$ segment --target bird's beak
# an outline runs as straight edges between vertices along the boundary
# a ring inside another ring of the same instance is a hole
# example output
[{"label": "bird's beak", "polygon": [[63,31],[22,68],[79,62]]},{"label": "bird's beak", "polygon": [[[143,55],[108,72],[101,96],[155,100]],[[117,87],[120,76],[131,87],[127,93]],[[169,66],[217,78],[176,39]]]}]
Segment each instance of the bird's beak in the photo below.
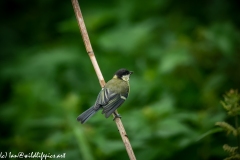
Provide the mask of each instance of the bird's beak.
[{"label": "bird's beak", "polygon": [[134,73],[133,71],[130,71],[130,75]]}]

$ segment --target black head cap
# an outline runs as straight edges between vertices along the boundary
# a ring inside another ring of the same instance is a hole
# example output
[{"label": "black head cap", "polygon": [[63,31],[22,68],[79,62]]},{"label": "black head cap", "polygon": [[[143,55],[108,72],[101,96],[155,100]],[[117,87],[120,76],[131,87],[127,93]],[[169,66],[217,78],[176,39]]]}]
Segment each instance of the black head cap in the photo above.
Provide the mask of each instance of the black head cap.
[{"label": "black head cap", "polygon": [[119,69],[115,74],[118,78],[120,78],[125,75],[133,74],[133,72],[131,71],[126,70],[128,69],[121,68],[123,69]]}]

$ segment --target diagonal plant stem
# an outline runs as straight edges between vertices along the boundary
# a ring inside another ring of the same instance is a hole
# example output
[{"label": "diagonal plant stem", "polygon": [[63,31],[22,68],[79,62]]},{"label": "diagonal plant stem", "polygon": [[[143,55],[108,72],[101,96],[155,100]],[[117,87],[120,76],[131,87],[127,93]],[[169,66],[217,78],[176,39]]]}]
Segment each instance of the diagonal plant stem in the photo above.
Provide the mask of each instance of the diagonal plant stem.
[{"label": "diagonal plant stem", "polygon": [[[89,56],[94,68],[100,83],[101,87],[103,88],[105,84],[105,82],[100,69],[99,67],[93,51],[90,41],[85,24],[83,18],[78,1],[79,0],[71,0],[78,23],[81,33],[85,46],[87,52]],[[136,160],[136,158],[135,156],[126,132],[120,118],[116,118],[115,121],[125,146],[130,160]]]}]

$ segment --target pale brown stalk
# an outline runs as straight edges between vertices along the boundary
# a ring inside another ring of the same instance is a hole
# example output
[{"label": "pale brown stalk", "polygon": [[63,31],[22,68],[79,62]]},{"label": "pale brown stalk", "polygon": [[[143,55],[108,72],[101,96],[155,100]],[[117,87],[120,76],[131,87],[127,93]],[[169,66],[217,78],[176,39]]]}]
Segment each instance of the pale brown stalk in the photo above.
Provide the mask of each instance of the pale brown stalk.
[{"label": "pale brown stalk", "polygon": [[[72,0],[72,3],[77,20],[81,33],[85,46],[87,52],[89,56],[94,68],[100,83],[101,87],[103,88],[105,84],[105,82],[100,69],[99,67],[93,51],[90,41],[85,24],[83,18],[78,1],[79,0]],[[136,158],[135,156],[126,132],[120,118],[116,118],[115,121],[122,139],[125,146],[130,160],[136,160]]]}]

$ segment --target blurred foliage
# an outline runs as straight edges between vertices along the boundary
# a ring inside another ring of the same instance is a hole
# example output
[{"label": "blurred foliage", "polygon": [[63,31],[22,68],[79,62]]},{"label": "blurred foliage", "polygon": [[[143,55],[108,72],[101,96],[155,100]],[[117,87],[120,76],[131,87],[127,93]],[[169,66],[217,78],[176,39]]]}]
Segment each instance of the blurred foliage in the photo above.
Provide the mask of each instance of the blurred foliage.
[{"label": "blurred foliage", "polygon": [[228,144],[224,144],[223,147],[224,151],[228,152],[229,153],[229,157],[228,157],[223,160],[239,160],[240,158],[240,129],[239,124],[240,106],[239,102],[240,100],[240,96],[237,90],[234,90],[232,89],[224,95],[224,101],[221,101],[221,104],[228,114],[230,116],[235,119],[234,127],[230,124],[227,122],[216,122],[216,124],[225,130],[226,130],[228,136],[231,132],[236,138],[236,147],[229,146]]},{"label": "blurred foliage", "polygon": [[[239,1],[215,0],[191,1],[153,0],[142,3],[136,0],[118,0],[88,1],[79,1],[92,45],[105,80],[109,80],[117,69],[124,67],[134,71],[131,81],[131,92],[129,98],[119,110],[124,125],[138,160],[167,160],[171,159],[200,160],[209,160],[222,159],[227,156],[222,150],[222,144],[236,141],[230,138],[226,139],[219,129],[214,127],[215,122],[228,120],[219,102],[223,93],[231,88],[240,88],[240,63],[240,32]],[[95,159],[108,160],[112,159],[117,160],[129,159],[115,124],[111,118],[105,119],[100,112],[90,119],[86,124],[82,125],[76,121],[76,117],[93,104],[98,93],[101,88],[83,44],[73,9],[70,1],[43,0],[39,1],[14,0],[0,1],[1,11],[0,38],[1,52],[0,74],[1,106],[0,110],[1,132],[1,139],[0,143],[1,151],[16,153],[20,151],[27,152],[66,153],[66,159],[76,159],[91,160]]]}]

